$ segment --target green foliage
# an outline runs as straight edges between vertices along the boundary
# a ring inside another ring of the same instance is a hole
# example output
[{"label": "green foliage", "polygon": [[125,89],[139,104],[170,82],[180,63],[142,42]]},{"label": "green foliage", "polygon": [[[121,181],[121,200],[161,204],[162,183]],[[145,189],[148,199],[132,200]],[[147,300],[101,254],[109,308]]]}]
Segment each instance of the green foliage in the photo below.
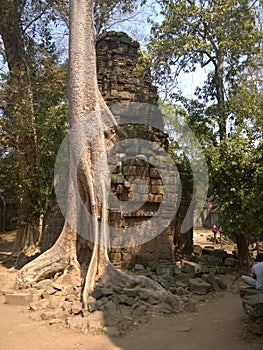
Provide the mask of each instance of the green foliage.
[{"label": "green foliage", "polygon": [[[42,45],[36,45],[32,40],[27,50],[28,66],[30,70],[30,78],[33,94],[34,114],[36,130],[37,147],[36,151],[37,163],[37,168],[32,171],[25,169],[26,164],[21,163],[21,159],[16,156],[19,151],[19,147],[17,138],[18,132],[17,128],[24,124],[24,131],[27,126],[26,121],[21,115],[19,124],[15,123],[17,116],[4,107],[5,102],[9,93],[8,80],[8,75],[2,77],[0,98],[2,102],[2,117],[0,118],[1,128],[1,136],[0,150],[1,154],[0,163],[0,190],[16,199],[18,204],[20,201],[26,208],[26,201],[30,201],[27,206],[31,208],[30,216],[33,212],[39,217],[40,213],[45,213],[55,203],[55,196],[53,186],[53,170],[58,149],[62,141],[67,129],[68,112],[67,99],[67,68],[65,64],[58,64],[59,55],[52,50],[51,52]],[[26,193],[21,193],[21,188],[27,188],[34,194],[35,200],[27,197]],[[38,185],[36,189],[35,182],[31,181],[32,177],[36,177]],[[25,176],[18,176],[23,172]]]},{"label": "green foliage", "polygon": [[210,63],[217,68],[219,55],[223,54],[226,63],[229,69],[240,64],[240,57],[257,52],[258,48],[255,44],[259,40],[260,34],[255,25],[255,16],[253,10],[253,6],[256,6],[256,0],[251,7],[251,2],[246,0],[210,1],[184,1],[180,0],[172,1],[167,1],[157,1],[162,10],[161,13],[165,18],[161,25],[156,24],[153,28],[153,32],[152,41],[150,47],[154,54],[154,64],[159,74],[168,73],[169,75],[173,67],[176,74],[183,70],[187,72],[195,70],[198,65],[203,67]]},{"label": "green foliage", "polygon": [[207,151],[211,172],[211,176],[212,192],[214,196],[214,200],[219,209],[223,212],[224,219],[222,222],[223,231],[233,235],[240,233],[249,236],[258,236],[262,235],[262,231],[263,219],[262,215],[263,205],[263,166],[262,150],[252,144],[248,138],[235,135],[221,142],[219,146],[213,147]]},{"label": "green foliage", "polygon": [[[196,123],[202,126],[203,131],[211,140],[212,136],[208,129],[213,130],[222,141],[226,136],[228,119],[231,115],[227,104],[229,99],[228,90],[237,81],[236,77],[242,73],[249,59],[260,52],[260,45],[261,33],[256,24],[256,9],[260,5],[258,1],[252,3],[246,0],[210,1],[187,1],[178,0],[174,1],[158,1],[164,18],[163,23],[153,26],[152,39],[149,47],[153,60],[153,66],[156,81],[165,89],[166,96],[170,99],[180,100],[188,111],[189,121],[195,129]],[[198,67],[207,70],[207,77],[203,86],[198,88],[195,93],[196,97],[193,101],[188,101],[183,97],[181,92],[176,93],[176,84],[178,76],[182,72],[187,73],[195,71]]]},{"label": "green foliage", "polygon": [[[67,69],[64,56],[68,48],[60,48],[60,44],[57,40],[58,31],[67,35],[67,28],[62,22],[68,24],[69,18],[69,0],[27,0],[20,3],[14,0],[9,0],[2,10],[1,15],[3,24],[7,12],[10,17],[10,27],[20,29],[13,31],[14,35],[12,38],[8,26],[1,26],[1,35],[5,34],[5,41],[20,45],[20,50],[13,50],[12,54],[1,51],[3,62],[8,62],[9,73],[2,75],[0,81],[0,184],[0,190],[13,196],[22,210],[19,221],[22,225],[28,220],[28,224],[37,226],[40,214],[45,213],[54,202],[55,198],[53,186],[53,169],[58,148],[66,132],[68,116],[67,97]],[[109,20],[116,15],[130,14],[136,7],[145,2],[144,0],[136,2],[129,0],[111,0],[103,1],[94,1],[95,22],[98,32],[106,29]],[[20,74],[19,69],[20,65],[24,67],[23,74],[28,78],[27,72],[30,77],[23,85],[24,78],[19,79]],[[19,62],[11,67],[10,62]],[[14,75],[14,68],[16,72],[16,79],[13,79]]]},{"label": "green foliage", "polygon": [[[202,144],[209,163],[210,173],[210,192],[214,206],[221,210],[224,218],[222,224],[224,231],[229,234],[262,235],[262,151],[263,103],[261,26],[262,14],[260,1],[235,0],[219,1],[196,1],[168,0],[166,1],[157,1],[162,11],[163,22],[153,27],[151,42],[149,46],[156,81],[165,91],[165,97],[171,103],[178,106],[172,111],[185,110],[181,114],[191,129]],[[196,89],[194,98],[189,100],[176,87],[177,79],[180,73],[194,72],[198,68],[205,68],[206,78],[204,84]]]}]

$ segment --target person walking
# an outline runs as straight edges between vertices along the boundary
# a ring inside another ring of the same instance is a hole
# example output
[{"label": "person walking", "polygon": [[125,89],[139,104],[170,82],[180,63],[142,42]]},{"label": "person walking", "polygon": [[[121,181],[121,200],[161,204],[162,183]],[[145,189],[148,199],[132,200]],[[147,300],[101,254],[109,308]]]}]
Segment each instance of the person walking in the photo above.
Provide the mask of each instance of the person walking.
[{"label": "person walking", "polygon": [[212,228],[212,232],[214,235],[214,244],[216,244],[216,236],[218,232],[218,227],[215,225],[214,224]]}]

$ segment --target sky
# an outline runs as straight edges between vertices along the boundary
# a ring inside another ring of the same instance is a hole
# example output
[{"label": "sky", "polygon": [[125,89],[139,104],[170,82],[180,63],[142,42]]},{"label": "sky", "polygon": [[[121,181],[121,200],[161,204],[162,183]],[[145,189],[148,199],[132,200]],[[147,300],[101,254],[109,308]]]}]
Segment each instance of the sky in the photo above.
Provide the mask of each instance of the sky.
[{"label": "sky", "polygon": [[[124,31],[140,44],[141,49],[145,49],[150,37],[151,24],[147,22],[148,18],[156,22],[161,22],[162,18],[160,11],[154,0],[148,0],[147,4],[134,13],[131,17],[124,21],[123,20],[123,16],[113,19],[113,22],[110,26],[109,30]],[[193,98],[196,87],[203,85],[206,75],[205,69],[197,68],[195,72],[189,73],[182,73],[179,77],[177,85],[183,93],[186,98]],[[66,51],[65,52],[64,59],[67,55],[68,40],[67,29],[63,24],[56,27],[55,32],[54,40],[57,46]],[[0,71],[6,72],[7,68],[3,62],[0,66]]]}]

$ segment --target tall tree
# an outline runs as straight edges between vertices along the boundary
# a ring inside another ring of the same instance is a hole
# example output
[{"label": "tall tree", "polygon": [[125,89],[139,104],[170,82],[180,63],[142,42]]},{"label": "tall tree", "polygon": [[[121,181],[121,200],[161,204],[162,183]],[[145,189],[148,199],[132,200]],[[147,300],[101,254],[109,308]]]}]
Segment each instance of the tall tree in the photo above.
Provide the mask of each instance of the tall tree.
[{"label": "tall tree", "polygon": [[161,8],[161,13],[164,19],[161,24],[154,27],[150,48],[153,54],[153,62],[156,72],[157,80],[169,91],[175,94],[175,87],[174,83],[180,72],[192,72],[199,68],[208,68],[208,72],[206,84],[196,92],[199,100],[203,100],[206,105],[209,101],[209,108],[204,112],[215,120],[215,126],[218,130],[218,135],[221,140],[226,137],[226,125],[229,114],[226,106],[228,85],[238,72],[243,69],[245,59],[254,53],[258,52],[260,33],[256,26],[254,9],[258,4],[258,0],[252,4],[247,0],[208,1],[204,0],[198,1],[167,0],[157,2]]},{"label": "tall tree", "polygon": [[[67,70],[65,64],[59,64],[60,55],[56,52],[52,50],[48,50],[44,45],[37,45],[32,41],[27,49],[27,62],[29,70],[31,87],[33,92],[34,115],[37,138],[38,178],[38,188],[35,189],[37,201],[31,204],[30,213],[24,216],[33,223],[30,214],[35,211],[36,225],[35,230],[39,232],[38,242],[41,239],[42,227],[44,223],[46,216],[55,203],[55,195],[53,187],[53,170],[58,149],[66,133],[66,121],[68,120],[67,89]],[[25,165],[18,161],[15,148],[16,142],[16,125],[14,117],[5,105],[10,98],[10,94],[9,79],[9,73],[2,77],[0,98],[3,115],[0,120],[2,140],[0,147],[1,156],[0,161],[0,191],[7,195],[8,198],[18,199],[21,182],[21,171],[20,167]],[[26,252],[22,244],[18,250]],[[27,122],[22,114],[24,125],[25,128]],[[19,258],[24,258],[20,261],[26,261],[22,254]],[[33,176],[29,173],[30,178]]]},{"label": "tall tree", "polygon": [[[68,22],[68,0],[49,1],[29,0],[23,1],[11,0],[9,1],[1,1],[0,22],[0,33],[4,46],[4,55],[7,61],[9,71],[8,84],[4,84],[4,91],[2,102],[3,117],[1,121],[1,125],[5,134],[5,141],[3,146],[8,148],[9,157],[5,158],[2,169],[12,167],[12,185],[17,198],[19,210],[17,221],[16,250],[20,258],[24,255],[33,255],[39,252],[38,244],[40,239],[43,216],[47,208],[47,202],[50,193],[51,171],[46,177],[48,163],[51,170],[54,166],[54,158],[63,133],[63,122],[59,126],[57,116],[62,120],[66,114],[65,104],[58,108],[57,103],[58,93],[51,96],[47,90],[42,91],[46,96],[40,99],[38,95],[40,88],[44,86],[39,83],[35,84],[38,76],[42,74],[40,70],[43,65],[47,67],[54,52],[54,29],[49,23],[56,25],[62,20]],[[118,12],[128,12],[132,10],[134,4],[130,1],[114,1],[104,3],[96,1],[94,5],[97,13],[96,17],[102,27],[108,19],[110,14]],[[51,156],[45,158],[46,164],[43,163],[43,149],[47,152],[52,143],[50,137],[49,142],[43,142],[43,131],[48,123],[61,132],[53,143],[53,149],[49,149]],[[53,125],[50,121],[50,110],[52,102],[57,108],[56,112],[53,108]],[[61,78],[62,71],[58,69],[57,73],[58,83],[65,85]],[[43,64],[44,51],[51,53]],[[39,70],[34,69],[38,63]],[[58,109],[62,112],[64,113],[58,113]],[[49,76],[56,83],[53,77]],[[61,87],[57,91],[62,91]],[[64,95],[64,103],[66,99]]]},{"label": "tall tree", "polygon": [[10,130],[12,141],[11,145],[16,162],[19,168],[18,177],[18,193],[17,197],[19,202],[18,225],[16,243],[17,252],[23,250],[28,254],[34,254],[38,242],[39,234],[38,230],[39,220],[39,216],[36,210],[37,205],[38,181],[37,139],[32,91],[30,77],[26,57],[26,53],[23,30],[22,29],[22,15],[25,3],[22,1],[11,0],[9,1],[1,1],[0,6],[0,32],[4,45],[6,58],[8,65],[10,76],[7,86],[9,92],[6,101],[5,115],[12,125],[12,131]]},{"label": "tall tree", "polygon": [[[241,265],[248,265],[249,260],[248,251],[248,236],[251,232],[244,223],[251,214],[257,222],[257,215],[253,205],[261,199],[256,185],[250,185],[251,196],[244,195],[248,190],[250,184],[246,182],[237,190],[236,179],[246,178],[250,162],[251,169],[256,168],[255,173],[260,173],[260,161],[254,162],[258,155],[255,140],[263,134],[260,126],[262,98],[259,90],[255,91],[255,80],[252,76],[256,66],[253,62],[258,59],[261,49],[261,42],[262,34],[257,16],[261,1],[237,0],[222,1],[218,0],[208,1],[204,0],[196,1],[166,0],[168,1],[157,1],[161,9],[163,20],[161,24],[157,24],[153,29],[152,38],[150,45],[156,78],[166,91],[168,98],[178,100],[182,103],[186,110],[186,119],[189,125],[203,144],[211,166],[210,171],[212,188],[216,203],[230,220],[228,226],[224,220],[225,232],[234,234],[239,249]],[[181,72],[185,73],[194,72],[197,68],[206,74],[206,82],[195,90],[195,98],[190,100],[177,91],[175,84]],[[240,159],[244,165],[239,169],[235,169]],[[226,193],[222,188],[222,183],[228,184]],[[247,201],[251,203],[250,207],[251,213],[245,213],[249,208]],[[236,147],[236,151],[231,155],[231,147]],[[236,223],[231,228],[231,220]],[[248,70],[253,73],[249,78]],[[235,195],[231,192],[231,188],[235,190]],[[243,209],[239,208],[244,201]],[[240,139],[240,147],[236,146]],[[249,138],[248,145],[245,138]],[[238,170],[242,173],[237,176]]]},{"label": "tall tree", "polygon": [[[83,279],[83,289],[82,298],[85,307],[88,302],[88,295],[95,285],[96,278],[101,277],[106,281],[123,286],[130,280],[138,285],[151,287],[156,296],[161,297],[166,294],[163,288],[158,284],[144,277],[131,277],[118,272],[109,261],[107,250],[108,231],[108,220],[107,189],[108,173],[107,148],[112,145],[118,136],[119,128],[113,116],[108,109],[98,89],[96,67],[95,42],[93,16],[93,0],[72,0],[70,4],[70,68],[69,91],[70,113],[70,124],[73,135],[70,141],[70,162],[68,192],[68,204],[66,221],[60,236],[53,247],[22,268],[18,276],[18,285],[27,286],[40,279],[60,271],[66,273],[70,271],[79,279]],[[93,237],[92,241],[79,236],[76,229],[83,219],[79,204],[78,192],[92,218],[90,221],[85,223],[86,237]],[[87,144],[86,136],[87,128],[78,127],[74,134],[74,128],[82,122],[89,125],[89,129],[94,136]],[[85,151],[78,162],[76,153],[80,153],[80,145],[85,142]],[[99,157],[100,159],[100,170],[95,177],[95,168]],[[73,177],[77,168],[77,184]]]},{"label": "tall tree", "polygon": [[222,213],[224,217],[221,224],[222,230],[236,239],[237,246],[239,254],[240,266],[249,270],[251,262],[251,257],[248,253],[248,246],[251,238],[256,239],[262,237],[262,232],[261,228],[263,223],[261,214],[262,210],[262,185],[263,181],[262,160],[262,151],[252,143],[249,137],[245,138],[238,134],[233,134],[227,139],[222,141],[220,145],[211,147],[207,152],[210,165],[212,171],[211,175],[212,181],[211,192],[213,195],[215,204]]}]

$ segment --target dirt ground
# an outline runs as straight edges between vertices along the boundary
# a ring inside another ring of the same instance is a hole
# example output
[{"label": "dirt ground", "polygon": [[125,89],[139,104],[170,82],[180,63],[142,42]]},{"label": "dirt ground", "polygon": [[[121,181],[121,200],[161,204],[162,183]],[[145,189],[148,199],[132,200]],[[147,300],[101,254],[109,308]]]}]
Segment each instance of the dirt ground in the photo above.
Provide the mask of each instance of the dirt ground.
[{"label": "dirt ground", "polygon": [[[116,338],[103,335],[78,334],[69,330],[47,325],[42,321],[36,321],[31,318],[33,313],[27,312],[20,306],[4,305],[4,295],[0,296],[0,350],[7,350],[76,350],[82,350],[86,349],[93,350],[145,350],[149,349],[154,350],[160,349],[171,350],[194,350],[198,349],[207,350],[263,350],[263,339],[251,335],[248,331],[248,321],[243,312],[239,295],[225,292],[223,297],[217,298],[212,302],[206,302],[199,304],[195,313],[189,313],[185,312],[174,316],[159,316],[153,319],[150,324],[139,326],[122,337]],[[0,290],[3,285],[11,287],[15,277],[16,271],[9,267],[2,264],[0,268]],[[0,248],[0,261],[10,254],[11,238],[5,239],[1,235]]]}]

